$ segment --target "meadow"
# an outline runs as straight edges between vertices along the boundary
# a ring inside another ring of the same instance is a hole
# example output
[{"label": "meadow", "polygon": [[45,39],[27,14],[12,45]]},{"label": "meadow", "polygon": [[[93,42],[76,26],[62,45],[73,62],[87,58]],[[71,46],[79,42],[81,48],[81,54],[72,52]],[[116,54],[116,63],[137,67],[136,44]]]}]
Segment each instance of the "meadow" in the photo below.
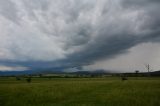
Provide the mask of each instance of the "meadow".
[{"label": "meadow", "polygon": [[54,78],[50,79],[46,78],[32,78],[32,79],[31,83],[27,83],[24,77],[23,79],[22,79],[18,81],[13,77],[0,77],[0,106],[160,106],[160,78],[147,78],[143,77],[135,78],[128,78],[128,80],[124,81],[123,81],[118,77],[96,78]]}]

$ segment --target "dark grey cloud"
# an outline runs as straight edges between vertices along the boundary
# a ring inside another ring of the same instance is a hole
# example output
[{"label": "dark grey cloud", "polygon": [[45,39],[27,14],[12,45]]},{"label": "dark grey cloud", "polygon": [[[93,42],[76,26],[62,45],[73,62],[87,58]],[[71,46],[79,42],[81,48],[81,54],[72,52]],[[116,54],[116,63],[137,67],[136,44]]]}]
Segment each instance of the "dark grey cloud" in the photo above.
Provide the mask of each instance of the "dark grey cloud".
[{"label": "dark grey cloud", "polygon": [[[40,0],[30,1],[26,0],[22,1],[18,0],[0,0],[0,20],[1,18],[0,27],[4,30],[0,30],[1,36],[0,45],[0,64],[8,66],[19,66],[28,67],[32,69],[41,68],[58,68],[60,67],[64,69],[74,67],[79,67],[95,63],[96,61],[106,59],[111,59],[123,54],[127,53],[130,48],[142,43],[149,42],[160,42],[160,16],[159,12],[160,8],[160,2],[157,0],[121,0],[117,1],[107,0],[83,0],[79,1],[75,0],[56,0],[52,1],[48,0]],[[12,24],[17,23],[19,24]]]}]

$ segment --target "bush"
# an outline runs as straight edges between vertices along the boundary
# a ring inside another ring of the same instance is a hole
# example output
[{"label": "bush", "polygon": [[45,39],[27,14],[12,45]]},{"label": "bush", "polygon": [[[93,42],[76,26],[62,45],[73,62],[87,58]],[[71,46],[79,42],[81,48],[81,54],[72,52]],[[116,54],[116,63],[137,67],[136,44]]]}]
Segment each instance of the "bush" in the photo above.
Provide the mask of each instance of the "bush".
[{"label": "bush", "polygon": [[29,83],[31,82],[31,78],[30,77],[25,80]]},{"label": "bush", "polygon": [[129,80],[125,77],[120,78],[123,80],[121,81]]},{"label": "bush", "polygon": [[17,82],[18,81],[22,79],[20,77],[16,77]]}]

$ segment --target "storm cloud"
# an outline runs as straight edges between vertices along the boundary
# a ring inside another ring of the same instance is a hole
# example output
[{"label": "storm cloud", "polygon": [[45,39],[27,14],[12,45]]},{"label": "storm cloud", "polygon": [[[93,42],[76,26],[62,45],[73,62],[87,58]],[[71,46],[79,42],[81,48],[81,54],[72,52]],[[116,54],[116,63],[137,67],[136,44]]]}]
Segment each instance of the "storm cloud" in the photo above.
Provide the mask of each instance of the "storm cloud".
[{"label": "storm cloud", "polygon": [[76,67],[82,67],[94,64],[98,61],[103,60],[109,60],[117,57],[121,55],[129,53],[130,49],[140,44],[145,43],[160,43],[160,16],[159,12],[160,8],[160,2],[157,0],[112,0],[44,0],[36,0],[32,1],[26,0],[0,0],[0,64],[4,67],[8,66],[13,67],[26,67],[26,69],[53,68],[62,68],[64,69]]}]

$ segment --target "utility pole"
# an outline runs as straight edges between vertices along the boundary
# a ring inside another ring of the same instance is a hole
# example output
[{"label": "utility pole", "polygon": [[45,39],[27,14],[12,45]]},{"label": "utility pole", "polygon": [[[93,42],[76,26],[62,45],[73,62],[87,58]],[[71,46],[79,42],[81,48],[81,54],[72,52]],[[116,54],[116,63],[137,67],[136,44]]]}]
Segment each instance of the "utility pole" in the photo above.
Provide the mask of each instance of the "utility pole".
[{"label": "utility pole", "polygon": [[147,63],[146,67],[148,74],[148,78],[150,75],[150,65],[148,64]]}]

